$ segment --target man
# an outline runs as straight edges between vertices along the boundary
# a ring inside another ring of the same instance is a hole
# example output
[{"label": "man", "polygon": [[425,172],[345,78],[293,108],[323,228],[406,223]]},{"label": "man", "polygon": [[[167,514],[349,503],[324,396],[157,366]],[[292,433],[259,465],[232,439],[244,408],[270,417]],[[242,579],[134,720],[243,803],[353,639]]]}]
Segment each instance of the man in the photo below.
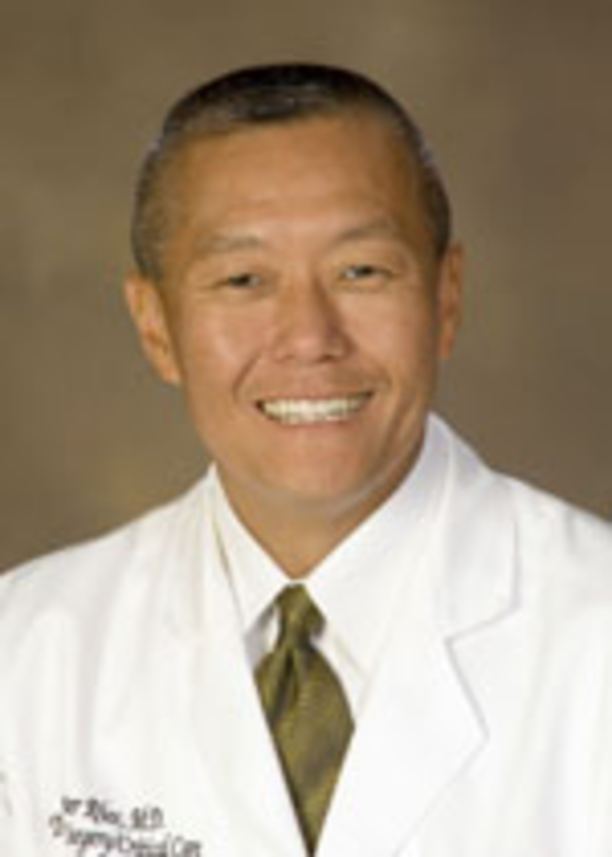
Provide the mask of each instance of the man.
[{"label": "man", "polygon": [[0,854],[15,857],[134,854],[197,857],[538,857],[609,857],[612,853],[612,528],[512,479],[491,472],[440,420],[429,414],[439,363],[450,355],[461,312],[462,250],[451,238],[449,209],[441,179],[416,125],[386,93],[357,74],[318,66],[290,65],[241,70],[204,86],[174,106],[141,171],[134,216],[135,271],[125,284],[128,305],[147,356],[163,380],[182,388],[195,426],[214,463],[208,476],[185,497],[104,538],[32,563],[1,580]]}]

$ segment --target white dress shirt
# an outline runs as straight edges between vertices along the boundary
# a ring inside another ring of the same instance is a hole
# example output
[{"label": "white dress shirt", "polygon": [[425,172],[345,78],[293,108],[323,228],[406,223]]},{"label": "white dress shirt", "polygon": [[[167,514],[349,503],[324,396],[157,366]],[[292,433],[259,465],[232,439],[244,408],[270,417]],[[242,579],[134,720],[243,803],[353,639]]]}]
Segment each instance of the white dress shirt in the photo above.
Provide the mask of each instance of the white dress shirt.
[{"label": "white dress shirt", "polygon": [[[442,480],[444,450],[437,433],[428,429],[419,457],[408,475],[390,497],[369,517],[338,545],[301,581],[324,616],[325,622],[320,638],[314,641],[335,671],[343,686],[354,718],[358,719],[397,596],[405,581],[406,570],[416,563],[421,536],[433,511],[435,496]],[[253,669],[274,645],[278,632],[278,617],[274,602],[282,589],[293,582],[262,547],[239,519],[230,504],[217,472],[213,476],[213,513],[221,550],[244,636],[247,655]]]}]

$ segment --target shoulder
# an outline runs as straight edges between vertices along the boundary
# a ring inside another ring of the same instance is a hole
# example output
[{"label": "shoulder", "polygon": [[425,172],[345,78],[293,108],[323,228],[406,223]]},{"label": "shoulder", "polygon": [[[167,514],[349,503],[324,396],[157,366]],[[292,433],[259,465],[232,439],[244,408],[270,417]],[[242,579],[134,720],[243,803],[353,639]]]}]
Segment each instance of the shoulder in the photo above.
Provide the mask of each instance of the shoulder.
[{"label": "shoulder", "polygon": [[580,588],[612,599],[612,523],[601,518],[529,483],[491,468],[449,428],[442,425],[448,451],[447,492],[455,540],[466,540],[468,535],[481,546],[484,542],[500,545],[499,552],[512,553],[514,563],[532,579],[544,582],[555,580],[560,588],[565,584],[571,589]]},{"label": "shoulder", "polygon": [[501,476],[504,480],[509,495],[515,532],[516,554],[525,592],[539,594],[544,614],[557,614],[565,619],[564,632],[568,633],[571,626],[589,639],[600,633],[609,648],[612,641],[612,524],[587,511],[514,478]]},{"label": "shoulder", "polygon": [[547,662],[580,665],[580,671],[588,667],[609,678],[612,667],[612,525],[594,515],[525,482],[491,469],[449,429],[444,428],[446,457],[444,488],[437,537],[431,554],[436,564],[436,590],[442,626],[452,634],[478,628],[501,629],[500,641],[516,630],[516,649]]},{"label": "shoulder", "polygon": [[204,502],[204,479],[183,495],[102,536],[54,552],[34,559],[4,573],[0,578],[0,630],[6,642],[6,634],[52,615],[85,614],[99,609],[111,597],[143,584],[146,578],[151,576],[166,545],[172,544],[174,532],[185,527]]},{"label": "shoulder", "polygon": [[530,533],[541,540],[547,536],[563,536],[562,543],[570,550],[589,544],[609,551],[612,544],[612,523],[525,481],[490,467],[475,450],[438,417],[434,419],[434,429],[442,438],[446,448],[448,477],[452,489],[466,503],[491,501],[496,494],[499,501],[494,507],[510,516],[525,533]]},{"label": "shoulder", "polygon": [[498,473],[498,478],[504,482],[508,493],[512,511],[522,535],[532,541],[539,543],[544,550],[552,556],[564,555],[571,559],[579,560],[588,555],[595,559],[601,560],[610,568],[612,561],[612,523],[588,511],[521,480]]}]

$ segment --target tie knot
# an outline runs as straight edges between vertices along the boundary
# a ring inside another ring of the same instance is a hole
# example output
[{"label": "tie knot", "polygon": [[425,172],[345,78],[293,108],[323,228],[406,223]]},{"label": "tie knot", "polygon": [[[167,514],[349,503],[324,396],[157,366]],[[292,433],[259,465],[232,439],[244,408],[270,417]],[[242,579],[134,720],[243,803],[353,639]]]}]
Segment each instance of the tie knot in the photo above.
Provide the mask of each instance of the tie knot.
[{"label": "tie knot", "polygon": [[280,594],[277,599],[280,615],[280,640],[300,644],[308,642],[312,637],[320,631],[323,625],[323,618],[317,607],[311,599],[305,587],[301,585],[286,587]]}]

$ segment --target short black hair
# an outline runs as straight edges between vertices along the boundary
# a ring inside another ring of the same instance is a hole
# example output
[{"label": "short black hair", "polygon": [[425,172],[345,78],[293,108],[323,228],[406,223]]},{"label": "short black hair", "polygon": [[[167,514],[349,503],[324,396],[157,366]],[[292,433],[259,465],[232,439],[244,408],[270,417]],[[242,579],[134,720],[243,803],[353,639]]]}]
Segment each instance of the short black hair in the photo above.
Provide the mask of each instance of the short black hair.
[{"label": "short black hair", "polygon": [[155,282],[162,278],[161,245],[168,228],[167,202],[160,191],[160,183],[167,167],[185,144],[196,138],[231,132],[252,125],[279,123],[320,115],[333,115],[347,109],[362,108],[377,113],[399,131],[417,168],[421,200],[429,224],[435,256],[440,259],[449,245],[451,232],[451,212],[448,196],[431,152],[419,127],[406,110],[380,86],[360,73],[336,67],[307,63],[288,63],[250,67],[234,71],[205,83],[178,100],[169,110],[159,134],[147,152],[140,169],[137,181],[131,232],[133,254],[138,271]]}]

